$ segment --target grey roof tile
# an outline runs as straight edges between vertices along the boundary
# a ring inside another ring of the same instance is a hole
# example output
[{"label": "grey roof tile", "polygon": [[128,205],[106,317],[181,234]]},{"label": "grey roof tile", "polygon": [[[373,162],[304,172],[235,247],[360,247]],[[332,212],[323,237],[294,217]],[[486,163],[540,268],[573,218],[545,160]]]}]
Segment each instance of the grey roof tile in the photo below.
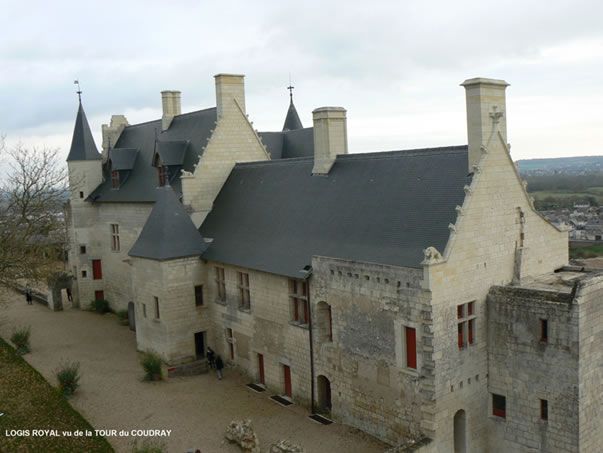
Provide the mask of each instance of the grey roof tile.
[{"label": "grey roof tile", "polygon": [[100,160],[102,158],[97,149],[82,104],[80,102],[76,118],[70,151],[66,160],[68,161],[95,160]]},{"label": "grey roof tile", "polygon": [[207,249],[207,245],[186,211],[179,201],[178,197],[170,187],[156,188],[154,198],[157,200],[145,224],[141,233],[129,252],[129,256],[160,260],[172,259],[200,255]]},{"label": "grey roof tile", "polygon": [[303,127],[301,121],[291,98],[290,103],[286,117],[283,127],[282,131],[302,129]]},{"label": "grey roof tile", "polygon": [[129,177],[117,190],[112,190],[110,174],[105,167],[104,181],[87,199],[99,202],[155,202],[156,190],[158,183],[157,169],[151,165],[154,154],[156,137],[161,142],[189,142],[185,150],[181,166],[174,166],[169,170],[175,172],[170,177],[170,184],[176,193],[181,194],[181,182],[177,174],[182,169],[192,172],[202,153],[208,138],[215,127],[216,115],[216,107],[175,116],[168,130],[161,132],[161,120],[154,121],[125,127],[114,148],[137,148],[139,152]]},{"label": "grey roof tile", "polygon": [[300,271],[311,262],[312,254],[346,259],[418,268],[423,258],[423,250],[431,245],[442,252],[449,238],[448,224],[456,222],[456,205],[462,205],[464,198],[464,185],[470,182],[471,176],[467,174],[467,145],[442,148],[338,156],[328,176],[312,176],[313,159],[303,158],[236,165],[215,201],[212,210],[199,229],[204,237],[212,238],[213,242],[203,255],[205,259],[247,267],[267,272],[294,277],[302,276]]},{"label": "grey roof tile", "polygon": [[109,155],[109,159],[111,162],[111,168],[118,171],[131,170],[133,169],[138,151],[138,149],[134,148],[115,148],[110,150]]}]

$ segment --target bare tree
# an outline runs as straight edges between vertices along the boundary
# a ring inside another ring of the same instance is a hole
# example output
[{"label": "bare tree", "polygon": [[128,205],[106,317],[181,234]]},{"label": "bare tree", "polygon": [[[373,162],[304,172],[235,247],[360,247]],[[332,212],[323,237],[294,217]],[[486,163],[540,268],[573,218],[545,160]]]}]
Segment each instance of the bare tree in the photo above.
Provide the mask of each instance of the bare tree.
[{"label": "bare tree", "polygon": [[54,270],[54,265],[60,257],[66,241],[65,226],[63,218],[62,207],[65,200],[67,175],[66,169],[58,163],[58,150],[45,147],[41,148],[28,148],[19,143],[12,147],[5,146],[4,137],[0,137],[0,153],[7,157],[9,169],[0,186],[0,279],[7,283],[21,279],[40,280]]}]

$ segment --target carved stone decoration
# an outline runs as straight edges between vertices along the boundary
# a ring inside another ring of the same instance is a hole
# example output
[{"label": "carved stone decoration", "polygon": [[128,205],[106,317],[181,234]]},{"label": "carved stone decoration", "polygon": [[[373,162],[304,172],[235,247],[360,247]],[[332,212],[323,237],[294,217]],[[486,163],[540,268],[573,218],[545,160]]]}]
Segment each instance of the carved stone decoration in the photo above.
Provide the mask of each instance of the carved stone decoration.
[{"label": "carved stone decoration", "polygon": [[423,251],[424,255],[424,259],[422,263],[427,265],[434,264],[438,263],[443,261],[443,258],[439,251],[434,247],[429,247]]},{"label": "carved stone decoration", "polygon": [[463,208],[459,205],[458,204],[455,208],[456,213],[460,216],[464,215],[464,213]]},{"label": "carved stone decoration", "polygon": [[480,147],[480,151],[485,154],[488,154],[489,152],[487,148],[485,146],[481,145]]},{"label": "carved stone decoration", "polygon": [[454,224],[450,223],[448,226],[448,228],[452,233],[456,232],[456,226]]},{"label": "carved stone decoration", "polygon": [[465,185],[463,189],[464,189],[465,194],[468,195],[472,194],[473,191],[472,190],[469,185]]},{"label": "carved stone decoration", "polygon": [[497,111],[498,107],[497,105],[492,105],[492,110],[489,115],[492,120],[495,127],[499,124],[500,120],[504,115],[504,112],[501,112]]}]

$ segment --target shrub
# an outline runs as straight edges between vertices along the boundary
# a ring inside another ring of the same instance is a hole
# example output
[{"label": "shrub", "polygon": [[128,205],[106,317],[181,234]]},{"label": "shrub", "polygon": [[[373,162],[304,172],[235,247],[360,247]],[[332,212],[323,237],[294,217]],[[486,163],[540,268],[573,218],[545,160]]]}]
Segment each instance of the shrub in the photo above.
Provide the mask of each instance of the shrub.
[{"label": "shrub", "polygon": [[31,350],[29,341],[30,335],[30,326],[25,327],[14,328],[12,334],[10,338],[11,342],[15,345],[17,353],[21,355],[28,353]]},{"label": "shrub", "polygon": [[129,319],[128,310],[121,310],[117,312],[117,314],[118,318],[121,325],[129,325]]},{"label": "shrub", "polygon": [[166,443],[157,439],[144,439],[139,447],[137,439],[132,445],[132,453],[167,453],[167,448]]},{"label": "shrub", "polygon": [[141,364],[146,374],[145,376],[145,380],[160,380],[162,376],[161,371],[162,361],[160,357],[155,353],[151,351],[147,351],[143,356],[141,360]]},{"label": "shrub", "polygon": [[91,302],[91,310],[97,312],[95,313],[103,314],[111,311],[109,306],[109,302],[107,300],[103,299],[96,299]]},{"label": "shrub", "polygon": [[74,362],[70,363],[62,363],[56,371],[56,375],[61,393],[67,398],[71,397],[72,395],[79,386],[79,381],[81,376],[79,372],[80,365],[79,362]]}]

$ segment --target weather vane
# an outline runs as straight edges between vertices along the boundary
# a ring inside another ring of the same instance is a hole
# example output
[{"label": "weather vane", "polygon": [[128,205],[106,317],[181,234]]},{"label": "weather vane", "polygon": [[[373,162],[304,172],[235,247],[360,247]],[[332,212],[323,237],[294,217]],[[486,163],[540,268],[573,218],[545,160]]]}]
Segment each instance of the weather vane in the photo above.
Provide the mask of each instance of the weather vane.
[{"label": "weather vane", "polygon": [[77,92],[79,101],[81,104],[81,94],[82,92],[80,88],[79,80],[74,80],[74,85],[75,83],[78,87],[78,91]]},{"label": "weather vane", "polygon": [[289,86],[287,88],[290,92],[290,97],[292,101],[292,91],[294,88],[294,86],[292,86],[291,79],[291,74],[289,74]]}]

